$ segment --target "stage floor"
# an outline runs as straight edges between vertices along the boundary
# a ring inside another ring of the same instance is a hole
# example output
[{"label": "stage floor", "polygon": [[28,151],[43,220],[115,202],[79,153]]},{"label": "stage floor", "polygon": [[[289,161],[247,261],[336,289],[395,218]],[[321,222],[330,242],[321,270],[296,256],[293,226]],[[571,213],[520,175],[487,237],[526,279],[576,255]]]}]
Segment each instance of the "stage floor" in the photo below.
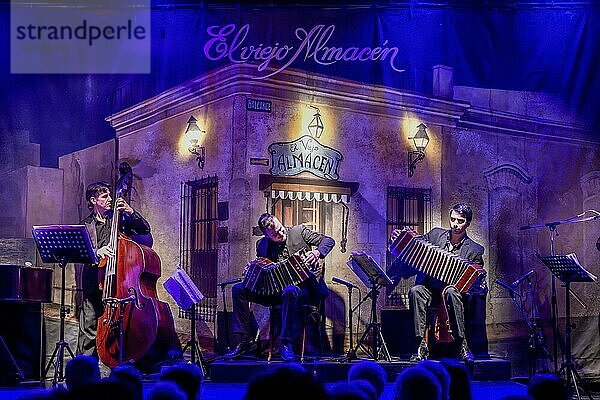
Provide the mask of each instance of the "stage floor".
[{"label": "stage floor", "polygon": [[[276,368],[286,363],[282,361],[256,361],[244,360],[226,361],[213,361],[210,365],[210,380],[214,383],[245,383],[253,376],[260,372]],[[349,368],[361,360],[354,360],[350,362],[343,362],[330,360],[307,361],[299,364],[324,382],[333,382],[342,381],[346,379]],[[481,360],[476,360],[470,372],[474,381],[508,381],[511,377],[511,366],[508,360],[496,358]],[[377,362],[384,368],[387,374],[388,382],[393,382],[402,370],[417,364],[406,361],[394,361],[390,362],[381,361]]]}]

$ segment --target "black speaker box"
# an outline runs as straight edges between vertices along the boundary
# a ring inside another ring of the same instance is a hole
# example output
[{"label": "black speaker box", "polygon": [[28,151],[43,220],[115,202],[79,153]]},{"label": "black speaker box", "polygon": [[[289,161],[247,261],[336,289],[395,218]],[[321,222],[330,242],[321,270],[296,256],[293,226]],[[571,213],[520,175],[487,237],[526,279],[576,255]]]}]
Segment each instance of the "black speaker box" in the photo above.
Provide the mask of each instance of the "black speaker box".
[{"label": "black speaker box", "polygon": [[[41,303],[0,302],[0,335],[3,339],[3,346],[9,351],[25,380],[39,380],[41,372],[41,362],[42,354],[45,354],[45,334],[41,314]],[[7,354],[3,348],[0,360],[0,373],[3,377],[8,376],[13,376],[13,372],[7,372],[5,366],[12,367],[8,361]]]},{"label": "black speaker box", "polygon": [[410,310],[381,310],[381,326],[382,334],[391,355],[394,356],[406,358],[416,351],[416,347],[413,324],[412,314]]},{"label": "black speaker box", "polygon": [[23,375],[18,367],[16,362],[1,335],[0,338],[0,386],[9,386],[14,385],[18,383],[23,379]]}]

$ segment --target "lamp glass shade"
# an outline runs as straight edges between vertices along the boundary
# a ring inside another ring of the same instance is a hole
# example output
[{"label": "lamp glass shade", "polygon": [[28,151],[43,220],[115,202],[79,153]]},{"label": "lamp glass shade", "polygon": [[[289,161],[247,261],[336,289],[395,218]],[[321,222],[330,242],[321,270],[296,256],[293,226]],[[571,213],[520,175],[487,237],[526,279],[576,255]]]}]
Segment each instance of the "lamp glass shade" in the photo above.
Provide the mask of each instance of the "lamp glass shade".
[{"label": "lamp glass shade", "polygon": [[308,126],[309,133],[315,138],[319,138],[322,134],[324,130],[324,126],[319,113],[318,111],[314,116],[309,125]]},{"label": "lamp glass shade", "polygon": [[185,134],[189,143],[188,151],[193,154],[199,154],[201,147],[200,145],[202,136],[206,132],[198,126],[197,121],[192,115],[188,120],[186,129]]},{"label": "lamp glass shade", "polygon": [[199,139],[202,132],[204,131],[200,129],[200,128],[197,123],[197,120],[192,116],[191,116],[188,121],[188,125],[186,129],[186,134],[188,134],[191,138],[198,139]]},{"label": "lamp glass shade", "polygon": [[412,138],[416,149],[419,151],[424,152],[429,142],[429,138],[426,131],[426,126],[422,123],[418,126],[418,130],[415,134],[413,138]]}]

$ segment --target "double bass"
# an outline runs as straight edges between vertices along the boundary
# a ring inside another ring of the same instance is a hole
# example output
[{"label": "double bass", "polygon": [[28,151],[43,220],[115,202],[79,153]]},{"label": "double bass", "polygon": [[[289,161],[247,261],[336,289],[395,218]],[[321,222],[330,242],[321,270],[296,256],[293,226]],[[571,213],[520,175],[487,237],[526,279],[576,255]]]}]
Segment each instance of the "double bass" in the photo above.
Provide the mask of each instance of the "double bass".
[{"label": "double bass", "polygon": [[117,185],[111,223],[110,245],[114,252],[114,256],[104,258],[99,265],[99,280],[103,295],[104,312],[98,320],[96,342],[99,358],[104,364],[112,368],[126,362],[134,363],[139,369],[147,369],[165,358],[169,350],[181,348],[175,331],[173,318],[169,305],[157,298],[156,283],[161,274],[161,262],[157,253],[149,247],[136,242],[119,231],[119,211],[116,204],[119,197],[128,199],[133,176],[130,165],[122,163],[119,168],[122,175]]}]

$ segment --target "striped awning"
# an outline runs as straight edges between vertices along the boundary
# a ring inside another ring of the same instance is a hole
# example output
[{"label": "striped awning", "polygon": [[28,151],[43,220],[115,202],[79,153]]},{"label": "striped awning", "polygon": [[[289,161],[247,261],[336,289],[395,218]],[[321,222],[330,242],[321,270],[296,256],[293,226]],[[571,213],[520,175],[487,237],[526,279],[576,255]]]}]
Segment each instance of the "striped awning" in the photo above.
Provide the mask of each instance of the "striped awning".
[{"label": "striped awning", "polygon": [[329,203],[349,203],[351,197],[347,194],[315,192],[305,191],[281,190],[275,190],[271,189],[271,198],[274,199],[305,200],[312,201],[312,200],[328,202]]},{"label": "striped awning", "polygon": [[358,188],[358,183],[352,182],[329,181],[318,179],[312,179],[293,177],[283,177],[267,175],[260,175],[260,180],[259,185],[260,189],[265,191],[267,196],[273,199],[306,200],[311,201],[315,200],[321,202],[349,204],[351,196],[355,193]]}]

